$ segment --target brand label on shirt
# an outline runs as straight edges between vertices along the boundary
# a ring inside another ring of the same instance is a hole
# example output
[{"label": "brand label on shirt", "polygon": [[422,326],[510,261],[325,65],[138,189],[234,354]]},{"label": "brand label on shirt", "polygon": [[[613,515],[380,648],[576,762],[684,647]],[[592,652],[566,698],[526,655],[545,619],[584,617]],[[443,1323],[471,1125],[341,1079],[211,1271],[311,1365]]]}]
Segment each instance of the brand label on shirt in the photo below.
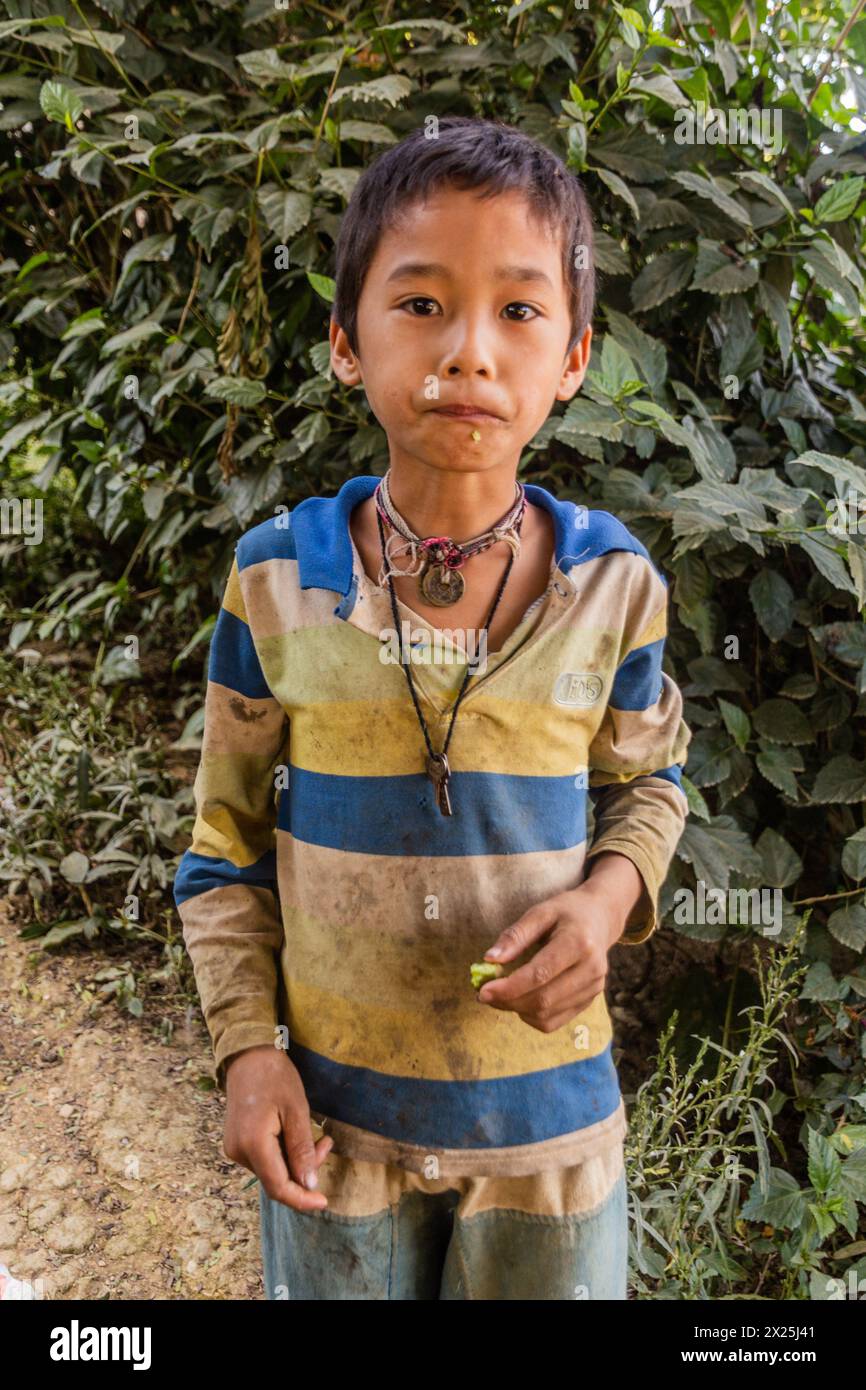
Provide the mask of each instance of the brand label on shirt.
[{"label": "brand label on shirt", "polygon": [[553,699],[561,705],[586,707],[595,704],[600,698],[603,688],[602,678],[594,673],[561,672],[556,680],[553,692]]}]

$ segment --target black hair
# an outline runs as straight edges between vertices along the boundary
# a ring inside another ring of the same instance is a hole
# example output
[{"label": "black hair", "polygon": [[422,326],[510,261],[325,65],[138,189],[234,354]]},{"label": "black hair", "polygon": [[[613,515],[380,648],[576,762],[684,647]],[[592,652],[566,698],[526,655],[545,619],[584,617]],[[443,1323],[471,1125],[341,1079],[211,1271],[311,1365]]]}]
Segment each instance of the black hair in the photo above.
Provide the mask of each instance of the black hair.
[{"label": "black hair", "polygon": [[[514,127],[492,119],[452,116],[439,119],[435,138],[430,138],[421,126],[374,159],[357,181],[341,223],[335,249],[336,287],[331,317],[345,332],[352,350],[358,354],[357,312],[363,284],[383,231],[395,224],[402,209],[444,184],[462,189],[479,188],[485,198],[515,188],[525,191],[533,211],[561,233],[564,281],[569,288],[571,327],[570,351],[592,319],[596,293],[592,213],[583,185],[554,152]],[[585,248],[584,266],[575,265],[577,248]]]}]

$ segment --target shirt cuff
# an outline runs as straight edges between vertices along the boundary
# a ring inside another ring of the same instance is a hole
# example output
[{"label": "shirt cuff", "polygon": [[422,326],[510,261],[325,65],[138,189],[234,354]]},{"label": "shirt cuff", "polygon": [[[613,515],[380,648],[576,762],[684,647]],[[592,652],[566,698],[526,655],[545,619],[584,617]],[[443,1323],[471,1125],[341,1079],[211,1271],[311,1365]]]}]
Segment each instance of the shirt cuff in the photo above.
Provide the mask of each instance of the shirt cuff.
[{"label": "shirt cuff", "polygon": [[611,852],[621,854],[632,862],[640,874],[649,898],[649,907],[637,920],[630,923],[614,944],[637,945],[649,939],[658,928],[658,897],[660,886],[654,865],[642,848],[628,841],[623,842],[605,838],[594,844],[587,854],[586,863],[599,854]]},{"label": "shirt cuff", "polygon": [[233,1055],[254,1046],[268,1045],[275,1046],[277,1024],[251,1020],[231,1025],[222,1033],[214,1050],[215,1076],[218,1088],[225,1094],[226,1090],[226,1064]]}]

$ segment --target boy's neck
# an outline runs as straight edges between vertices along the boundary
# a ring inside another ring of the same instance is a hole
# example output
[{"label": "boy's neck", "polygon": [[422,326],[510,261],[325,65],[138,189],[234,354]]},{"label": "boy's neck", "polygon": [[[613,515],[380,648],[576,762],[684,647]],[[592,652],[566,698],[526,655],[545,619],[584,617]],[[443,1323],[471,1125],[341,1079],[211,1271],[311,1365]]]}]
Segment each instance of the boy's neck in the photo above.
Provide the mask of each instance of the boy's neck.
[{"label": "boy's neck", "polygon": [[436,535],[447,536],[458,542],[468,540],[490,528],[509,511],[515,499],[515,471],[499,469],[465,472],[417,468],[408,464],[390,469],[389,490],[394,507],[416,534],[423,538]]}]

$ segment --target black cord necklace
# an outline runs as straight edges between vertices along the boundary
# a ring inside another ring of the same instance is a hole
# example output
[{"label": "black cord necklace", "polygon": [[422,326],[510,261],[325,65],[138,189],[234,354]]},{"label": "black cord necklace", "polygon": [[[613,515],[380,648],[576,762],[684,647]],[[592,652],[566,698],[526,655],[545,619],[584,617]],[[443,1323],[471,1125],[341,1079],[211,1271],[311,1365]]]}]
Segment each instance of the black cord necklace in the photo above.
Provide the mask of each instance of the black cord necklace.
[{"label": "black cord necklace", "polygon": [[[457,714],[471,675],[471,664],[467,659],[467,666],[462,685],[453,709],[449,726],[442,753],[434,752],[417,696],[408,660],[404,660],[403,645],[401,641],[401,664],[405,672],[413,702],[424,737],[428,753],[426,768],[428,776],[433,784],[439,810],[444,815],[449,816],[453,814],[448,783],[451,775],[447,754]],[[482,630],[485,637],[500,601],[516,555],[512,547],[506,569]],[[395,632],[400,632],[399,618],[393,581],[389,573],[388,581]],[[377,521],[383,558],[387,561],[384,530],[380,513],[377,508]],[[516,529],[520,529],[521,516]]]}]

